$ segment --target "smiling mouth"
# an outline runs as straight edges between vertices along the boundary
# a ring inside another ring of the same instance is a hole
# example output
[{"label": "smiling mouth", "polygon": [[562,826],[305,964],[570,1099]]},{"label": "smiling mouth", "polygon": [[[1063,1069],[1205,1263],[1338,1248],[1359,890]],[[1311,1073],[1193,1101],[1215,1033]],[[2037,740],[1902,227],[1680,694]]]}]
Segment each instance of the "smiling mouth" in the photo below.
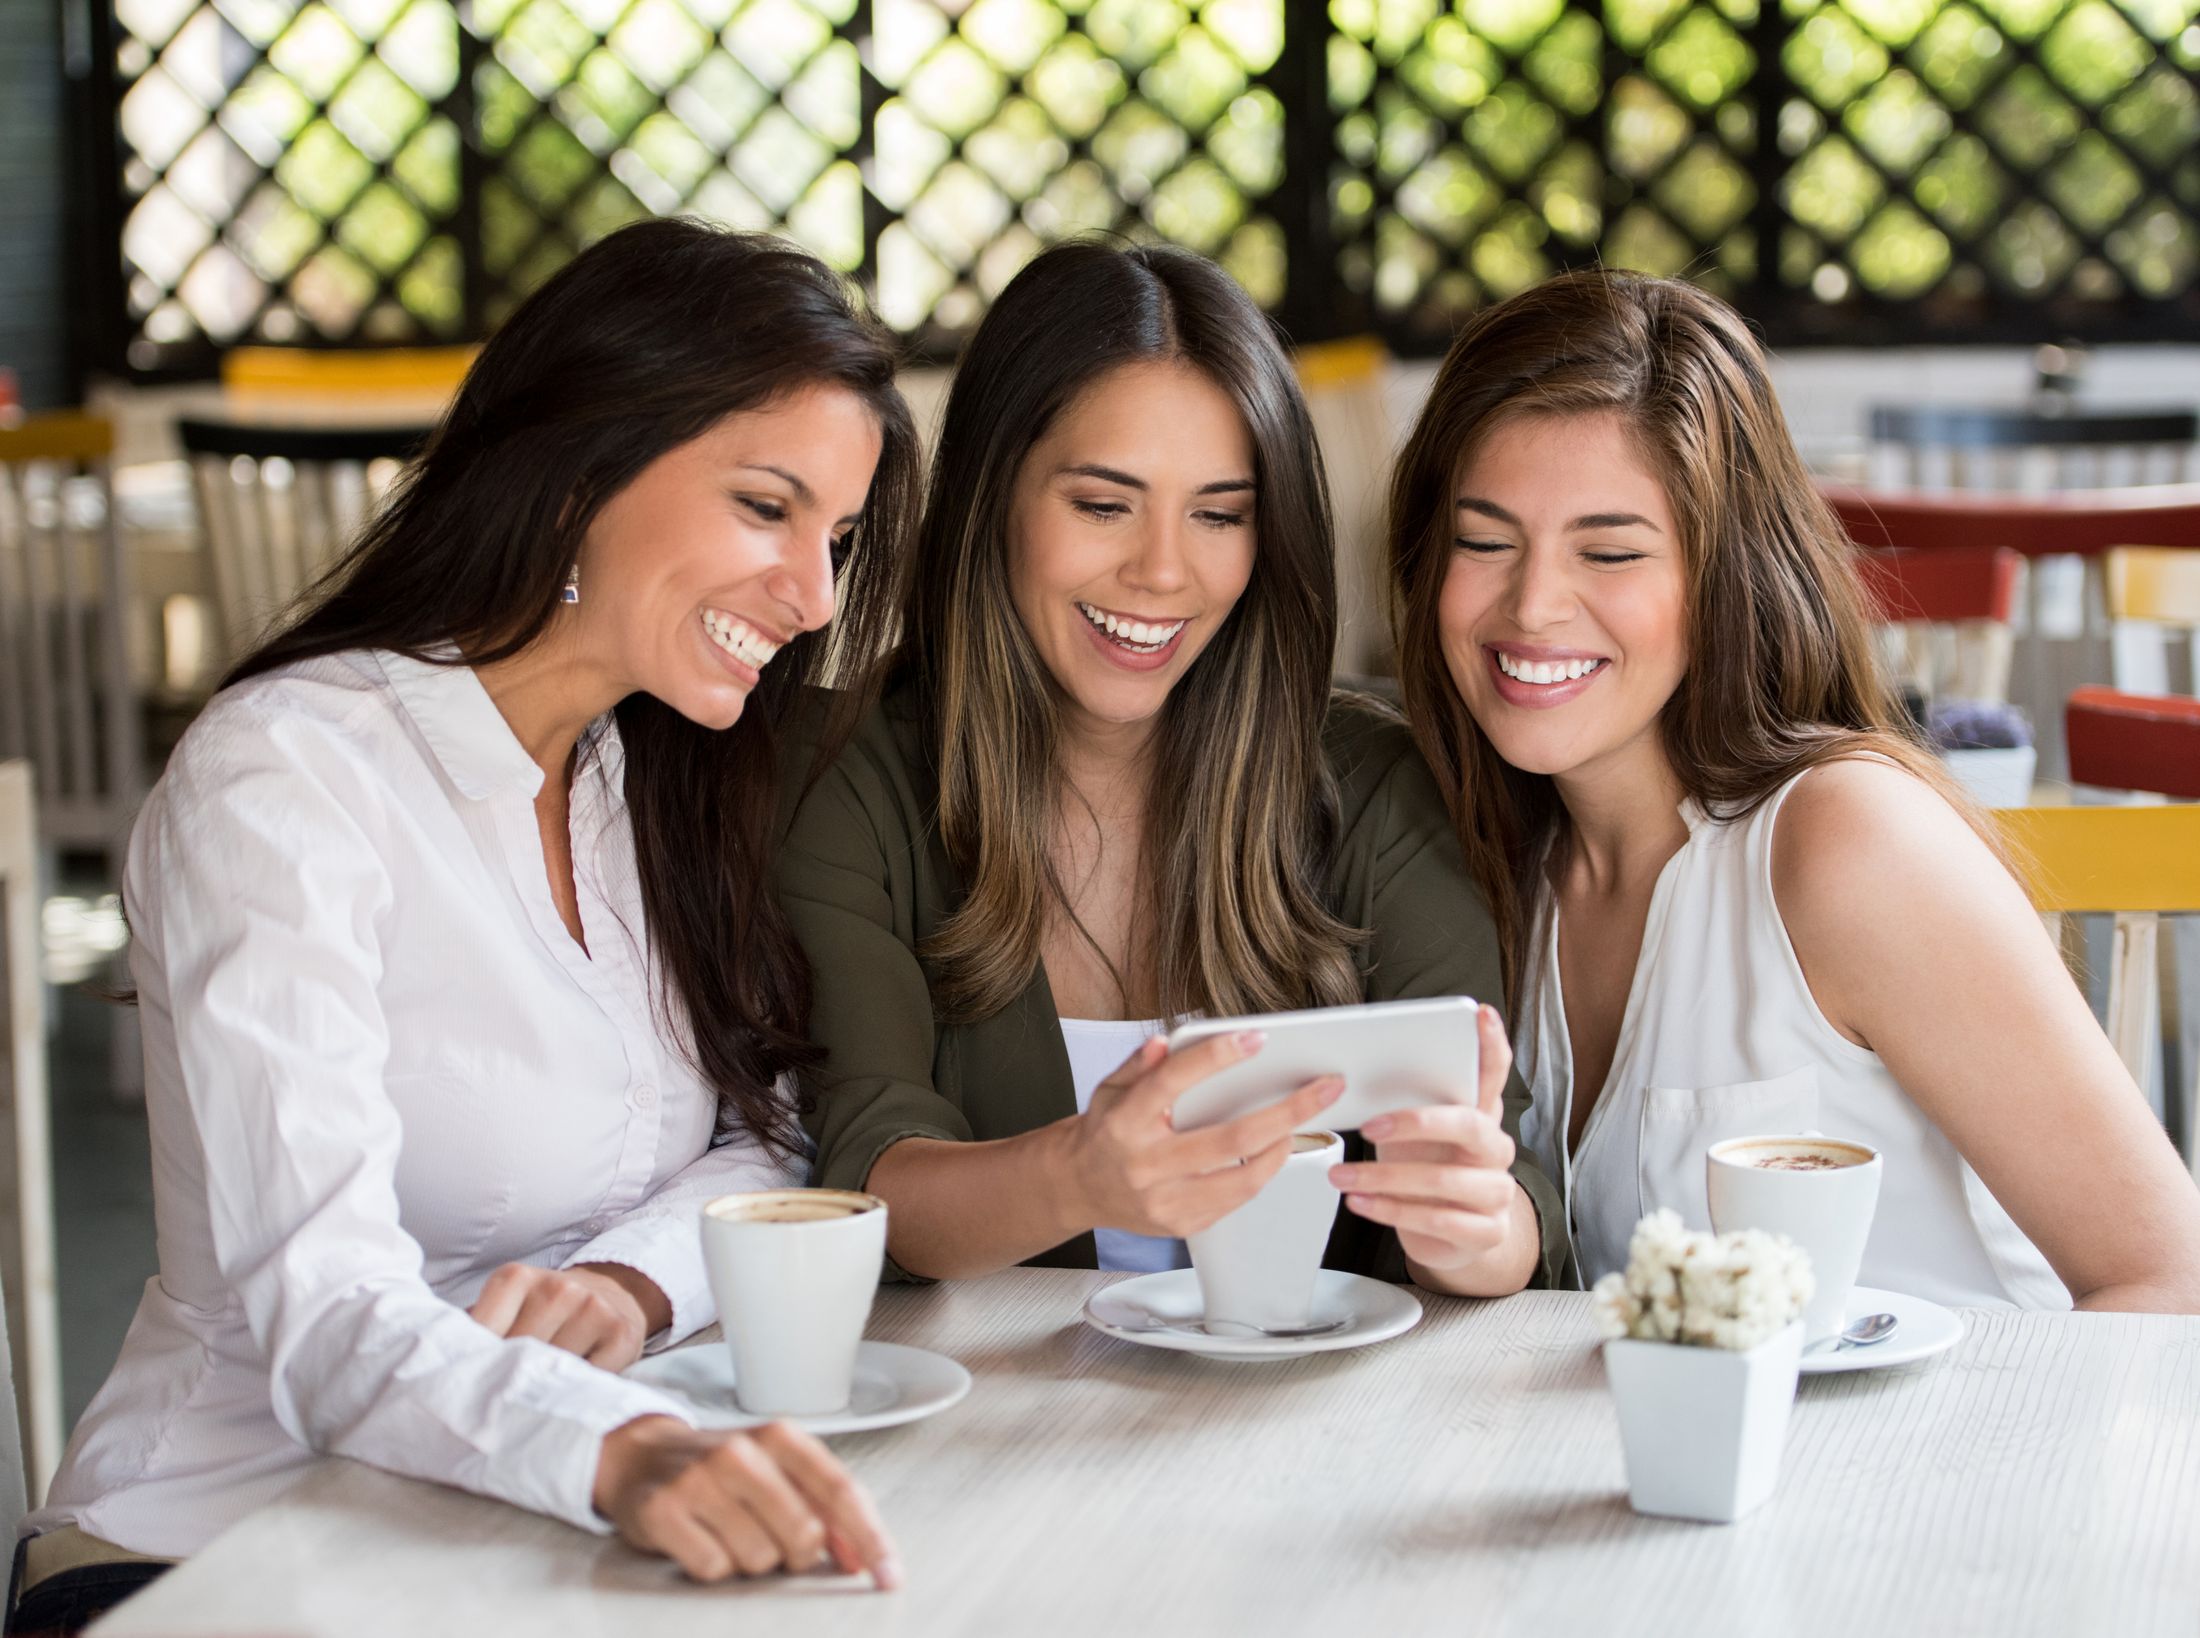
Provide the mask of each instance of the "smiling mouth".
[{"label": "smiling mouth", "polygon": [[1493,651],[1498,669],[1513,680],[1534,686],[1552,686],[1577,680],[1595,673],[1609,665],[1609,660],[1601,658],[1578,658],[1550,661],[1530,661],[1519,659],[1501,649]]},{"label": "smiling mouth", "polygon": [[1132,653],[1148,655],[1158,653],[1177,637],[1188,621],[1184,619],[1154,622],[1121,616],[1080,601],[1075,605],[1087,621],[1112,642]]},{"label": "smiling mouth", "polygon": [[760,671],[782,647],[739,617],[718,609],[705,609],[701,617],[706,634],[714,644],[751,668]]}]

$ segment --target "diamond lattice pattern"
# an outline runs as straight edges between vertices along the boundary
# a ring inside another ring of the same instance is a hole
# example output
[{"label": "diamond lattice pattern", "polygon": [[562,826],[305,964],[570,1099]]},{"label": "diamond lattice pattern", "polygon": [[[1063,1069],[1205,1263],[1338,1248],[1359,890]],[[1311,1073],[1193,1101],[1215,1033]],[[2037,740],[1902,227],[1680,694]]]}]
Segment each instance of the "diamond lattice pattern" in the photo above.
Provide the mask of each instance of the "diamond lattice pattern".
[{"label": "diamond lattice pattern", "polygon": [[[1100,228],[1214,254],[1261,299],[1319,327],[1373,323],[1410,345],[1440,339],[1461,314],[1567,265],[1601,261],[1698,278],[1760,312],[1874,299],[1916,302],[1922,325],[1956,325],[1983,300],[2031,304],[2074,321],[2110,305],[2190,300],[2200,268],[2200,0],[1761,0],[1547,0],[767,0],[116,0],[129,362],[144,367],[245,340],[393,343],[478,335],[585,242],[638,215],[682,211],[789,233],[870,284],[894,327],[943,347],[967,331],[992,295],[1045,242]],[[1286,168],[1286,27],[1312,29],[1327,93],[1328,175]],[[1282,221],[1317,224],[1289,242]]]}]

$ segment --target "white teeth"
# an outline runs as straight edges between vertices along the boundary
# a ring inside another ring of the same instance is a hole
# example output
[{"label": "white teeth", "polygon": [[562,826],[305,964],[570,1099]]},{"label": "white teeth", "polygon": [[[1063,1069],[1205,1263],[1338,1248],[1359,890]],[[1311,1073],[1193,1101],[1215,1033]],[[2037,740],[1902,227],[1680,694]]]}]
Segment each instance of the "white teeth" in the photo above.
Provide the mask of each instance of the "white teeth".
[{"label": "white teeth", "polygon": [[737,617],[715,609],[706,609],[701,619],[707,634],[715,644],[758,671],[775,656],[780,646]]},{"label": "white teeth", "polygon": [[1599,669],[1605,663],[1602,659],[1586,658],[1541,662],[1518,659],[1500,650],[1497,656],[1500,671],[1517,680],[1535,685],[1546,686],[1579,679]]},{"label": "white teeth", "polygon": [[1078,609],[1090,623],[1116,641],[1118,645],[1136,652],[1154,653],[1174,639],[1186,622],[1182,621],[1152,623],[1122,618],[1079,601]]}]

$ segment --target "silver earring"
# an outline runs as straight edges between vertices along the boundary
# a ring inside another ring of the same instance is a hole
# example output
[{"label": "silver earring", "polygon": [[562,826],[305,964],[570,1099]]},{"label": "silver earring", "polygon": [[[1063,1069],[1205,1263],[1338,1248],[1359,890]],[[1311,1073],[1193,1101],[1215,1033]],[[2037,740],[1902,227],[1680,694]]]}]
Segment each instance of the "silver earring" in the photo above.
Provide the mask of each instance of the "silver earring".
[{"label": "silver earring", "polygon": [[560,594],[560,601],[565,604],[576,604],[580,601],[579,574],[578,565],[576,561],[569,569]]}]

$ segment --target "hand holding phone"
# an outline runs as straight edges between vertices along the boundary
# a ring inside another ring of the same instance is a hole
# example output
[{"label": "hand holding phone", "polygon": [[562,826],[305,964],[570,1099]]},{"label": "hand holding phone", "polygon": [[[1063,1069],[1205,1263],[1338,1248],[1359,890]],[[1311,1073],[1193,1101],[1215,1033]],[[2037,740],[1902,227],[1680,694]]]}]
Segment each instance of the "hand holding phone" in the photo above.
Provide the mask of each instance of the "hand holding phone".
[{"label": "hand holding phone", "polygon": [[1440,1104],[1475,1105],[1479,1098],[1478,1004],[1465,997],[1438,997],[1214,1020],[1196,1020],[1181,1026],[1167,1038],[1171,1056],[1217,1037],[1258,1030],[1266,1039],[1257,1054],[1222,1064],[1177,1096],[1171,1118],[1180,1132],[1233,1120],[1270,1106],[1311,1081],[1331,1074],[1344,1078],[1343,1096],[1299,1129],[1354,1130],[1383,1115]]}]

